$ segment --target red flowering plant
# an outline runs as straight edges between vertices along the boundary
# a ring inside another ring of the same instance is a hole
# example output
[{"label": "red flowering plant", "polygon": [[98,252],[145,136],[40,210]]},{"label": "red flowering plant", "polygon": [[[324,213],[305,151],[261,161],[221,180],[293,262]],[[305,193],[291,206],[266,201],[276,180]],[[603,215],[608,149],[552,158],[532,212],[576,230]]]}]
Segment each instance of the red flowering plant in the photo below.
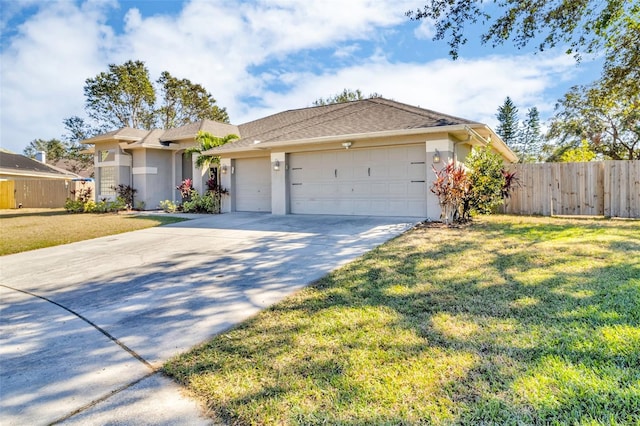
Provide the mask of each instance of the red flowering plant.
[{"label": "red flowering plant", "polygon": [[191,200],[192,194],[194,190],[193,186],[193,182],[191,178],[187,178],[182,181],[180,185],[176,186],[176,189],[180,191],[181,196],[183,202]]}]

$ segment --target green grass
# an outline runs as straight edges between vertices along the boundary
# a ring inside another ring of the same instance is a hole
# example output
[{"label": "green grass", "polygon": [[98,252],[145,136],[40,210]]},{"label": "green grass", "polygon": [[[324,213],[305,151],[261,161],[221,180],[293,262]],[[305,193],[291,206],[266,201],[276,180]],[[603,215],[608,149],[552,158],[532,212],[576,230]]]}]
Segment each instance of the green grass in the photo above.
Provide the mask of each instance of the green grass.
[{"label": "green grass", "polygon": [[418,228],[388,243],[235,328],[165,364],[165,370],[201,398],[219,420],[234,424],[516,424],[640,424],[640,222],[590,221],[497,216],[477,219],[472,225],[459,228]]},{"label": "green grass", "polygon": [[185,219],[166,216],[150,216],[140,217],[124,214],[70,214],[61,209],[22,209],[20,210],[4,210],[0,211],[0,255],[4,255],[53,246],[152,227],[181,221]]}]

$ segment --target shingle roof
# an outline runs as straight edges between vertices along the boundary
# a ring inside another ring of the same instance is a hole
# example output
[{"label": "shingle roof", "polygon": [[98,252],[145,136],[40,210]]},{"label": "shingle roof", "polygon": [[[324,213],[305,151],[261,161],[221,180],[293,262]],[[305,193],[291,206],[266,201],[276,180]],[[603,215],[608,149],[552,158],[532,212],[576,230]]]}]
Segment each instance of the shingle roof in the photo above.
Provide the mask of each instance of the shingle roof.
[{"label": "shingle roof", "polygon": [[95,136],[91,138],[84,140],[83,143],[94,143],[98,141],[107,140],[134,140],[143,138],[149,132],[148,130],[129,128],[131,127],[124,127],[119,129]]},{"label": "shingle roof", "polygon": [[238,126],[233,125],[210,120],[202,120],[181,127],[170,129],[163,133],[159,141],[176,141],[186,139],[194,139],[199,131],[205,131],[221,137],[231,134],[238,134],[239,132]]},{"label": "shingle roof", "polygon": [[34,160],[22,155],[5,152],[0,152],[0,171],[9,174],[19,174],[38,175],[56,177],[66,177],[73,178],[78,176],[70,172],[66,173],[58,169]]},{"label": "shingle roof", "polygon": [[241,139],[215,149],[220,151],[252,146],[256,140],[263,142],[278,142],[330,136],[348,135],[397,130],[428,128],[461,124],[479,124],[472,121],[382,98],[374,98],[363,100],[287,111],[240,125],[239,130]]}]

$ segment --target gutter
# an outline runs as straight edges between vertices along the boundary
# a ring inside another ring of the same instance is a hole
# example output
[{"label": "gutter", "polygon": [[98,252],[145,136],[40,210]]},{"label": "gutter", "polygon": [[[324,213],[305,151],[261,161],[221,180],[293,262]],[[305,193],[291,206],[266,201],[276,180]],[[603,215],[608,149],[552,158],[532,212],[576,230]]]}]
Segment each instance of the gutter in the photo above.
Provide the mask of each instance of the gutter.
[{"label": "gutter", "polygon": [[355,141],[365,139],[427,134],[442,133],[463,132],[467,131],[469,124],[462,124],[458,125],[454,125],[413,129],[393,130],[374,132],[336,135],[311,138],[287,140],[288,141],[267,142],[235,148],[216,148],[203,152],[203,154],[210,155],[217,155],[229,153],[252,151],[260,151],[272,148],[277,148],[298,145],[310,145],[327,143],[332,142],[341,142],[347,140]]},{"label": "gutter", "polygon": [[[505,157],[513,163],[517,163],[518,159],[517,157],[499,136],[492,131],[487,125],[482,126],[490,133],[487,140],[474,129],[470,127],[466,126],[466,130],[468,131],[470,135],[484,146],[493,143],[493,147]],[[492,135],[495,135],[495,141],[493,140]]]}]

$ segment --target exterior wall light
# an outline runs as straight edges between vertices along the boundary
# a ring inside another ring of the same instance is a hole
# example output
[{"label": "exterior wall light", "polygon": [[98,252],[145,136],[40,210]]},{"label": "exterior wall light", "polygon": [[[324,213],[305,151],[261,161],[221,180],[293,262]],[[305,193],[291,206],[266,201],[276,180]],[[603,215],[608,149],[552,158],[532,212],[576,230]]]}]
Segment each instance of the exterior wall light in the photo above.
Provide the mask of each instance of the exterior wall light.
[{"label": "exterior wall light", "polygon": [[352,142],[350,141],[346,141],[348,142],[343,142],[342,145],[345,149],[349,149],[350,146],[351,148]]},{"label": "exterior wall light", "polygon": [[227,174],[228,170],[228,169],[227,165],[222,165],[221,170],[222,174]]},{"label": "exterior wall light", "polygon": [[276,160],[273,165],[273,170],[275,171],[279,171],[280,169],[280,164],[279,160]]},{"label": "exterior wall light", "polygon": [[440,163],[441,159],[440,154],[440,152],[436,149],[433,155],[433,163],[435,164]]}]

